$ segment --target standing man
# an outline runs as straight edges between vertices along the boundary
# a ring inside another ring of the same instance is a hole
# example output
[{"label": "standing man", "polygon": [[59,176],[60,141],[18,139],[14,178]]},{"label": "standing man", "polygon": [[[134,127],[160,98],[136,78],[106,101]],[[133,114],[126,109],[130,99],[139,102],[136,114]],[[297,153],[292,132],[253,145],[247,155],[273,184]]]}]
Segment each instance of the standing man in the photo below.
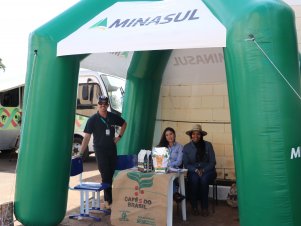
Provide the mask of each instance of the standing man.
[{"label": "standing man", "polygon": [[[90,117],[87,122],[84,132],[85,134],[81,147],[80,155],[82,156],[87,148],[87,146],[91,137],[91,134],[93,134],[93,142],[96,158],[98,164],[98,168],[100,172],[102,178],[102,182],[112,185],[113,176],[115,169],[117,158],[117,149],[116,145],[123,135],[125,131],[127,124],[125,120],[119,116],[113,113],[107,111],[109,104],[108,97],[100,96],[98,103],[98,112]],[[112,187],[104,190],[104,199],[106,203],[106,207],[109,209],[112,202]],[[115,126],[121,126],[119,134],[115,138]]]}]

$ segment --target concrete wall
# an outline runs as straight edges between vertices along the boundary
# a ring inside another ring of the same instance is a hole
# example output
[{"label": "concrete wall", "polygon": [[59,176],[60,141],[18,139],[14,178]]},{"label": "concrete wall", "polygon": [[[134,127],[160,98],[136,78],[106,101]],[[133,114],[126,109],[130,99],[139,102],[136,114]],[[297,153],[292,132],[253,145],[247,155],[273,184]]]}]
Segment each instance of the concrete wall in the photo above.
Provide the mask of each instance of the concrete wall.
[{"label": "concrete wall", "polygon": [[[154,145],[157,144],[163,130],[168,126],[172,127],[176,130],[177,136],[177,141],[185,145],[191,139],[184,133],[188,130],[191,129],[192,125],[198,123],[202,125],[204,130],[208,132],[208,135],[204,138],[212,143],[215,151],[217,163],[216,168],[217,168],[218,178],[227,179],[235,179],[235,175],[231,127],[227,87],[227,83],[215,83],[213,84],[189,85],[173,86],[175,85],[163,85],[161,88],[161,94],[157,119],[158,119],[154,141]],[[296,17],[296,24],[298,36],[299,50],[301,50],[301,6],[293,6]]]},{"label": "concrete wall", "polygon": [[231,178],[235,178],[234,170],[232,138],[227,90],[227,86],[225,83],[219,84],[205,84],[189,86],[161,86],[161,132],[168,126],[172,127],[176,130],[177,136],[177,141],[183,144],[190,142],[189,136],[185,134],[186,131],[191,129],[193,125],[197,123],[202,124],[203,130],[209,132],[205,139],[213,143],[216,155],[218,172],[218,176],[221,178],[225,178],[225,172]]}]

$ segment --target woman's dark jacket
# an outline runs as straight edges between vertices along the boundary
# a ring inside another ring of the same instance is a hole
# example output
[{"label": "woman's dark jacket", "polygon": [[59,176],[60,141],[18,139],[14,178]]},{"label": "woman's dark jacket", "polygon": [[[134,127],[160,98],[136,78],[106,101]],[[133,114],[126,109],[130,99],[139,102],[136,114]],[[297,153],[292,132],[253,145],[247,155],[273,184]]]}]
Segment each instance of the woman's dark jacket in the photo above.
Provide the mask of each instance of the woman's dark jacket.
[{"label": "woman's dark jacket", "polygon": [[213,147],[211,143],[207,141],[203,141],[205,142],[205,153],[207,156],[207,161],[205,162],[196,162],[196,157],[197,149],[193,143],[192,141],[183,146],[183,163],[185,168],[187,168],[189,172],[193,172],[197,169],[204,169],[204,173],[211,170],[215,170],[216,161],[214,152]]}]

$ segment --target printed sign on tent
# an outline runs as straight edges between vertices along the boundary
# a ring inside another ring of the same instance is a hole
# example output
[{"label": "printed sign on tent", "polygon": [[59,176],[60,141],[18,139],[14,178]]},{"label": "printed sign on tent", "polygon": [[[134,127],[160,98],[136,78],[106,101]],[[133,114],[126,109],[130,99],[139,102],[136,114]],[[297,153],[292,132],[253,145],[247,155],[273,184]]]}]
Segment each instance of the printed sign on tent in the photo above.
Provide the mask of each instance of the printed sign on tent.
[{"label": "printed sign on tent", "polygon": [[83,68],[91,70],[113,75],[120,77],[126,78],[128,68],[130,64],[133,54],[133,52],[129,52],[128,51],[124,52],[120,52],[102,53],[94,53],[89,55],[84,59],[80,62],[80,67]]},{"label": "printed sign on tent", "polygon": [[200,48],[198,49],[187,49],[173,50],[165,70],[162,83],[164,85],[190,85],[197,84],[220,83],[226,83],[226,76],[224,59],[223,48]]},{"label": "printed sign on tent", "polygon": [[57,56],[103,52],[132,51],[170,49],[224,47],[226,43],[226,29],[211,12],[202,1],[196,0],[187,0],[184,5],[182,0],[170,0],[169,1],[147,2],[120,2],[116,3],[96,16],[73,33],[58,43],[57,52]]}]

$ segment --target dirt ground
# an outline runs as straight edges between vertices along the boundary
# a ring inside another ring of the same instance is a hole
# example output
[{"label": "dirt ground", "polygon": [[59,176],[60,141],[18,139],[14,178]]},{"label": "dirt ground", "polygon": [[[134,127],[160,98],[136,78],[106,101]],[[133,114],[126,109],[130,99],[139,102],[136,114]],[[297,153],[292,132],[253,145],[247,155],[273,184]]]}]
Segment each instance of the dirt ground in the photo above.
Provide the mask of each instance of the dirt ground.
[{"label": "dirt ground", "polygon": [[[187,203],[187,221],[183,221],[181,217],[181,210],[176,208],[178,207],[174,203],[173,221],[173,226],[180,226],[184,225],[195,226],[239,226],[238,213],[238,209],[229,207],[224,201],[219,201],[215,208],[215,213],[212,213],[212,208],[209,216],[210,217],[192,216],[189,203]],[[15,172],[17,161],[17,155],[5,156],[0,153],[0,176],[1,180],[0,185],[0,204],[14,200]],[[95,212],[92,214],[102,218],[101,222],[96,222],[89,219],[75,220],[68,217],[71,214],[78,213],[80,200],[79,193],[76,191],[69,191],[66,216],[59,226],[82,226],[86,225],[93,226],[110,226],[110,216],[100,213]],[[82,178],[89,178],[89,181],[98,181],[100,180],[94,156],[91,156],[84,164],[85,171]],[[14,226],[21,226],[22,224],[14,219]],[[71,178],[70,184],[76,183],[76,179]],[[211,201],[209,205],[213,205]]]}]

